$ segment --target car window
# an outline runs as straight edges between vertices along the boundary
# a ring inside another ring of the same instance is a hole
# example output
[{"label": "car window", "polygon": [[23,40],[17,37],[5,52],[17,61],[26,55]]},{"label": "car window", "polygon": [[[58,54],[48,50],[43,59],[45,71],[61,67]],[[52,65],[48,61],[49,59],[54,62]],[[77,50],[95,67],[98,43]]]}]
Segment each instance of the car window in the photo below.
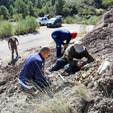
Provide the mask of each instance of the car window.
[{"label": "car window", "polygon": [[60,22],[62,20],[58,19],[57,18],[56,22]]},{"label": "car window", "polygon": [[48,21],[50,22],[54,22],[55,20],[55,18],[52,18]]}]

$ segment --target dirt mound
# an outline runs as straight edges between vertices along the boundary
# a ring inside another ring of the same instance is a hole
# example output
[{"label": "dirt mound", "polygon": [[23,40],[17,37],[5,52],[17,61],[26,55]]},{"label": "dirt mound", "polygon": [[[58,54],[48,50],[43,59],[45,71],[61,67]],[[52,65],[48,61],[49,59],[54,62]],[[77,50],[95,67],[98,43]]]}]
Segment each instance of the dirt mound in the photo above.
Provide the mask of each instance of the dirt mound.
[{"label": "dirt mound", "polygon": [[111,10],[104,15],[103,16],[101,20],[90,33],[87,34],[82,40],[83,42],[86,46],[90,52],[96,56],[108,55],[113,56],[112,54],[113,50],[113,9]]}]

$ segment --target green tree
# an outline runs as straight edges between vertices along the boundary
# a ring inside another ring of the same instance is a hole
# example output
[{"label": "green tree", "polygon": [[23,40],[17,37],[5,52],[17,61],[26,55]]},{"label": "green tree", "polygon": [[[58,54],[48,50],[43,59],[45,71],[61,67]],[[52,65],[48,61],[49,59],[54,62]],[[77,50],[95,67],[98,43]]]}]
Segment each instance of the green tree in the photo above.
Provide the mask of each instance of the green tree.
[{"label": "green tree", "polygon": [[65,16],[69,16],[67,15],[73,16],[73,15],[78,13],[78,11],[77,11],[75,3],[65,3],[63,10],[63,15]]},{"label": "green tree", "polygon": [[15,5],[16,13],[19,14],[17,13],[22,14],[23,18],[25,18],[28,14],[29,13],[28,10],[27,5],[22,1],[24,0],[17,0],[15,1]]},{"label": "green tree", "polygon": [[29,15],[32,16],[34,16],[34,11],[33,4],[30,0],[28,3],[28,5]]},{"label": "green tree", "polygon": [[52,5],[56,4],[55,3],[55,0],[51,0]]},{"label": "green tree", "polygon": [[63,12],[63,7],[65,3],[65,1],[63,0],[58,0],[55,2],[55,6],[56,14],[62,14]]},{"label": "green tree", "polygon": [[5,6],[1,5],[3,6],[0,6],[0,18],[2,15],[4,19],[8,19],[9,14],[8,10]]},{"label": "green tree", "polygon": [[15,1],[13,0],[9,0],[8,5],[10,6],[11,4],[14,8],[14,3]]},{"label": "green tree", "polygon": [[63,10],[63,16],[68,17],[66,16],[70,15],[71,11],[72,10],[68,8],[70,7],[64,7]]},{"label": "green tree", "polygon": [[44,15],[44,9],[38,9],[38,15],[41,17],[45,16]]},{"label": "green tree", "polygon": [[42,0],[37,0],[36,3],[36,7],[41,9],[42,8],[41,1]]},{"label": "green tree", "polygon": [[102,0],[102,4],[105,5],[109,5],[113,4],[113,0]]},{"label": "green tree", "polygon": [[11,4],[9,7],[9,12],[10,16],[12,16],[14,12],[13,7]]}]

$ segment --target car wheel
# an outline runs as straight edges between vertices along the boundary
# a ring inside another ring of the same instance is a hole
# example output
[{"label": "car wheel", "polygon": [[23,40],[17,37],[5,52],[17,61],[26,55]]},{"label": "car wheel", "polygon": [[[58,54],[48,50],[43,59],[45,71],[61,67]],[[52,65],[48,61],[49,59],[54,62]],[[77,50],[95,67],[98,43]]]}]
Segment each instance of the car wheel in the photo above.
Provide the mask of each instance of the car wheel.
[{"label": "car wheel", "polygon": [[53,28],[57,27],[55,26],[57,25],[53,25]]},{"label": "car wheel", "polygon": [[39,23],[40,25],[41,27],[41,23]]}]

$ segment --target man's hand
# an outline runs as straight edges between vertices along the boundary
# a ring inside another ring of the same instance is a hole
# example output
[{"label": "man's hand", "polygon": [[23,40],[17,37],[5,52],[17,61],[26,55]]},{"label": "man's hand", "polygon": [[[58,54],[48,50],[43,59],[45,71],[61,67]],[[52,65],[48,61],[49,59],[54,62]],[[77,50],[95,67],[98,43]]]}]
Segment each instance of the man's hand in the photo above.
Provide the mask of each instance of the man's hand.
[{"label": "man's hand", "polygon": [[51,72],[47,70],[45,70],[44,74],[47,75],[49,75]]},{"label": "man's hand", "polygon": [[77,67],[82,67],[83,66],[83,62],[79,61],[78,60]]},{"label": "man's hand", "polygon": [[10,51],[11,49],[10,45],[9,47],[8,47]]},{"label": "man's hand", "polygon": [[63,49],[62,53],[63,55],[65,51],[68,46],[66,43],[64,46],[64,51]]},{"label": "man's hand", "polygon": [[51,78],[49,79],[54,79],[56,77],[53,75],[47,75]]},{"label": "man's hand", "polygon": [[64,46],[64,51],[68,46],[66,43]]}]

